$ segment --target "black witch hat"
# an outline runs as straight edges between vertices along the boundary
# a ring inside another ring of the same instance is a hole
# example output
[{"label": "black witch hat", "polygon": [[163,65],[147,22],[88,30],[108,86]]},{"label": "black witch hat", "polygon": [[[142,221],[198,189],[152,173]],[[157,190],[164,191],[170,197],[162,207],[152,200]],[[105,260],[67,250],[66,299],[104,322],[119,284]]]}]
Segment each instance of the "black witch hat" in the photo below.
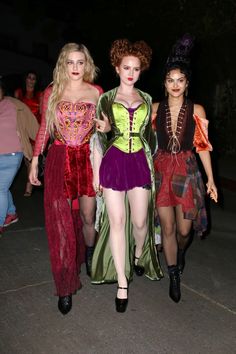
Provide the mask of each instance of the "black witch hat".
[{"label": "black witch hat", "polygon": [[180,63],[188,65],[190,64],[190,53],[193,47],[194,41],[194,37],[187,33],[184,36],[177,40],[177,41],[172,48],[171,52],[167,60],[166,65],[167,67],[171,67],[174,63]]}]

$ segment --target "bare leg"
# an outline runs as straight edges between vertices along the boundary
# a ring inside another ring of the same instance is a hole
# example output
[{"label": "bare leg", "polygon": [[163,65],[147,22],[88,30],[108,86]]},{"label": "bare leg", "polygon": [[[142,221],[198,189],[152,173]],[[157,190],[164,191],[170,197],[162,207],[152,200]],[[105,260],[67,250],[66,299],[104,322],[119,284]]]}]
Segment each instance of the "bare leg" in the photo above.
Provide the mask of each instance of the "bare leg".
[{"label": "bare leg", "polygon": [[176,265],[177,263],[177,250],[176,229],[175,214],[174,207],[168,206],[170,207],[159,207],[158,209],[158,213],[160,220],[162,236],[163,246],[164,251],[167,264],[168,265]]},{"label": "bare leg", "polygon": [[[110,247],[114,262],[117,274],[118,283],[120,287],[127,287],[127,280],[125,274],[125,237],[125,203],[124,205],[125,192],[121,192],[110,189],[104,188],[103,193],[107,209],[110,226],[110,232],[109,239]],[[118,298],[123,299],[127,298],[127,290],[123,289],[118,289],[117,296]]]},{"label": "bare leg", "polygon": [[[150,191],[146,189],[137,187],[127,192],[130,206],[131,210],[131,218],[133,226],[133,234],[135,241],[136,247],[135,251],[135,255],[138,259],[141,256],[143,247],[147,233],[147,216],[148,204],[150,193]],[[134,263],[137,264],[138,260],[137,258]]]}]

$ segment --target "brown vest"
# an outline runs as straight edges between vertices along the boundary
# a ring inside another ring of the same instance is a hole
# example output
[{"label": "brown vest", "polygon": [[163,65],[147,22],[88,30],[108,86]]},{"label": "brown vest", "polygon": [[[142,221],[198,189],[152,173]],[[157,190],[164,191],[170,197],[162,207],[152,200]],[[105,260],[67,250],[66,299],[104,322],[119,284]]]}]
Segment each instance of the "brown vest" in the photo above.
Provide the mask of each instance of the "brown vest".
[{"label": "brown vest", "polygon": [[[182,123],[179,136],[178,135],[178,140],[180,144],[180,151],[192,150],[193,146],[193,142],[195,127],[195,122],[193,118],[193,110],[194,106],[191,100],[186,99],[187,106],[185,112]],[[168,103],[167,99],[164,99],[159,105],[157,112],[156,127],[157,131],[158,149],[166,151],[171,153],[171,149],[168,146],[170,138],[168,132],[167,127],[167,123],[166,110]]]}]

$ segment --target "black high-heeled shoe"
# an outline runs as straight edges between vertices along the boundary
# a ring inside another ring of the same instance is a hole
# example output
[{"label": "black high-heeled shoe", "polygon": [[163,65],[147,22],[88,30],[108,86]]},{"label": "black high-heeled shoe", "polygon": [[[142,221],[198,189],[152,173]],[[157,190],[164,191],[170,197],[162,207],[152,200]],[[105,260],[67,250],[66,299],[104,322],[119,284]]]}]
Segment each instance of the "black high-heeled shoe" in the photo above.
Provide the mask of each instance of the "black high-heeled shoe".
[{"label": "black high-heeled shoe", "polygon": [[139,257],[134,256],[134,270],[137,276],[142,276],[144,273],[145,272],[145,268],[142,266],[136,265],[135,262],[136,258],[138,261]]},{"label": "black high-heeled shoe", "polygon": [[117,286],[117,289],[120,289],[127,290],[127,298],[122,299],[117,297],[115,299],[116,310],[117,312],[124,313],[126,310],[128,303],[128,285],[127,287],[123,287]]},{"label": "black high-heeled shoe", "polygon": [[66,295],[68,296],[59,297],[58,304],[58,308],[60,312],[64,315],[65,315],[71,310],[72,306],[72,295]]}]

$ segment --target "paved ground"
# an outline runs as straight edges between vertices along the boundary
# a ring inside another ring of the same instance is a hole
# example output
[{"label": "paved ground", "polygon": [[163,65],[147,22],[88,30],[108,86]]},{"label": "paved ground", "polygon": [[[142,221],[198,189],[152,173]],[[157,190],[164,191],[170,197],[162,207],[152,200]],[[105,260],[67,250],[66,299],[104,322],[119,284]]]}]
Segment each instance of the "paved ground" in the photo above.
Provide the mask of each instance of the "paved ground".
[{"label": "paved ground", "polygon": [[[13,186],[13,190],[20,219],[18,223],[9,227],[0,241],[0,354],[114,354],[118,353],[129,354],[175,354],[220,354],[236,354],[236,284],[235,279],[236,259],[235,255],[236,243],[236,214],[235,202],[236,194],[229,186],[221,191],[221,201],[217,206],[210,202],[210,211],[212,228],[208,237],[204,240],[195,239],[188,252],[186,269],[182,279],[182,298],[179,304],[173,303],[168,297],[168,281],[167,276],[159,282],[153,282],[143,277],[134,279],[130,286],[128,310],[125,314],[115,313],[114,302],[117,285],[91,285],[83,267],[81,276],[84,287],[73,298],[73,310],[66,316],[62,316],[57,309],[57,298],[53,296],[54,287],[51,275],[43,216],[42,199],[42,190],[36,189],[31,198],[22,198],[25,173],[23,168]],[[221,174],[227,181],[236,179],[234,174],[235,162],[226,163],[230,170]],[[222,160],[220,166],[222,171],[227,169]],[[161,260],[165,271],[162,254]]]}]

